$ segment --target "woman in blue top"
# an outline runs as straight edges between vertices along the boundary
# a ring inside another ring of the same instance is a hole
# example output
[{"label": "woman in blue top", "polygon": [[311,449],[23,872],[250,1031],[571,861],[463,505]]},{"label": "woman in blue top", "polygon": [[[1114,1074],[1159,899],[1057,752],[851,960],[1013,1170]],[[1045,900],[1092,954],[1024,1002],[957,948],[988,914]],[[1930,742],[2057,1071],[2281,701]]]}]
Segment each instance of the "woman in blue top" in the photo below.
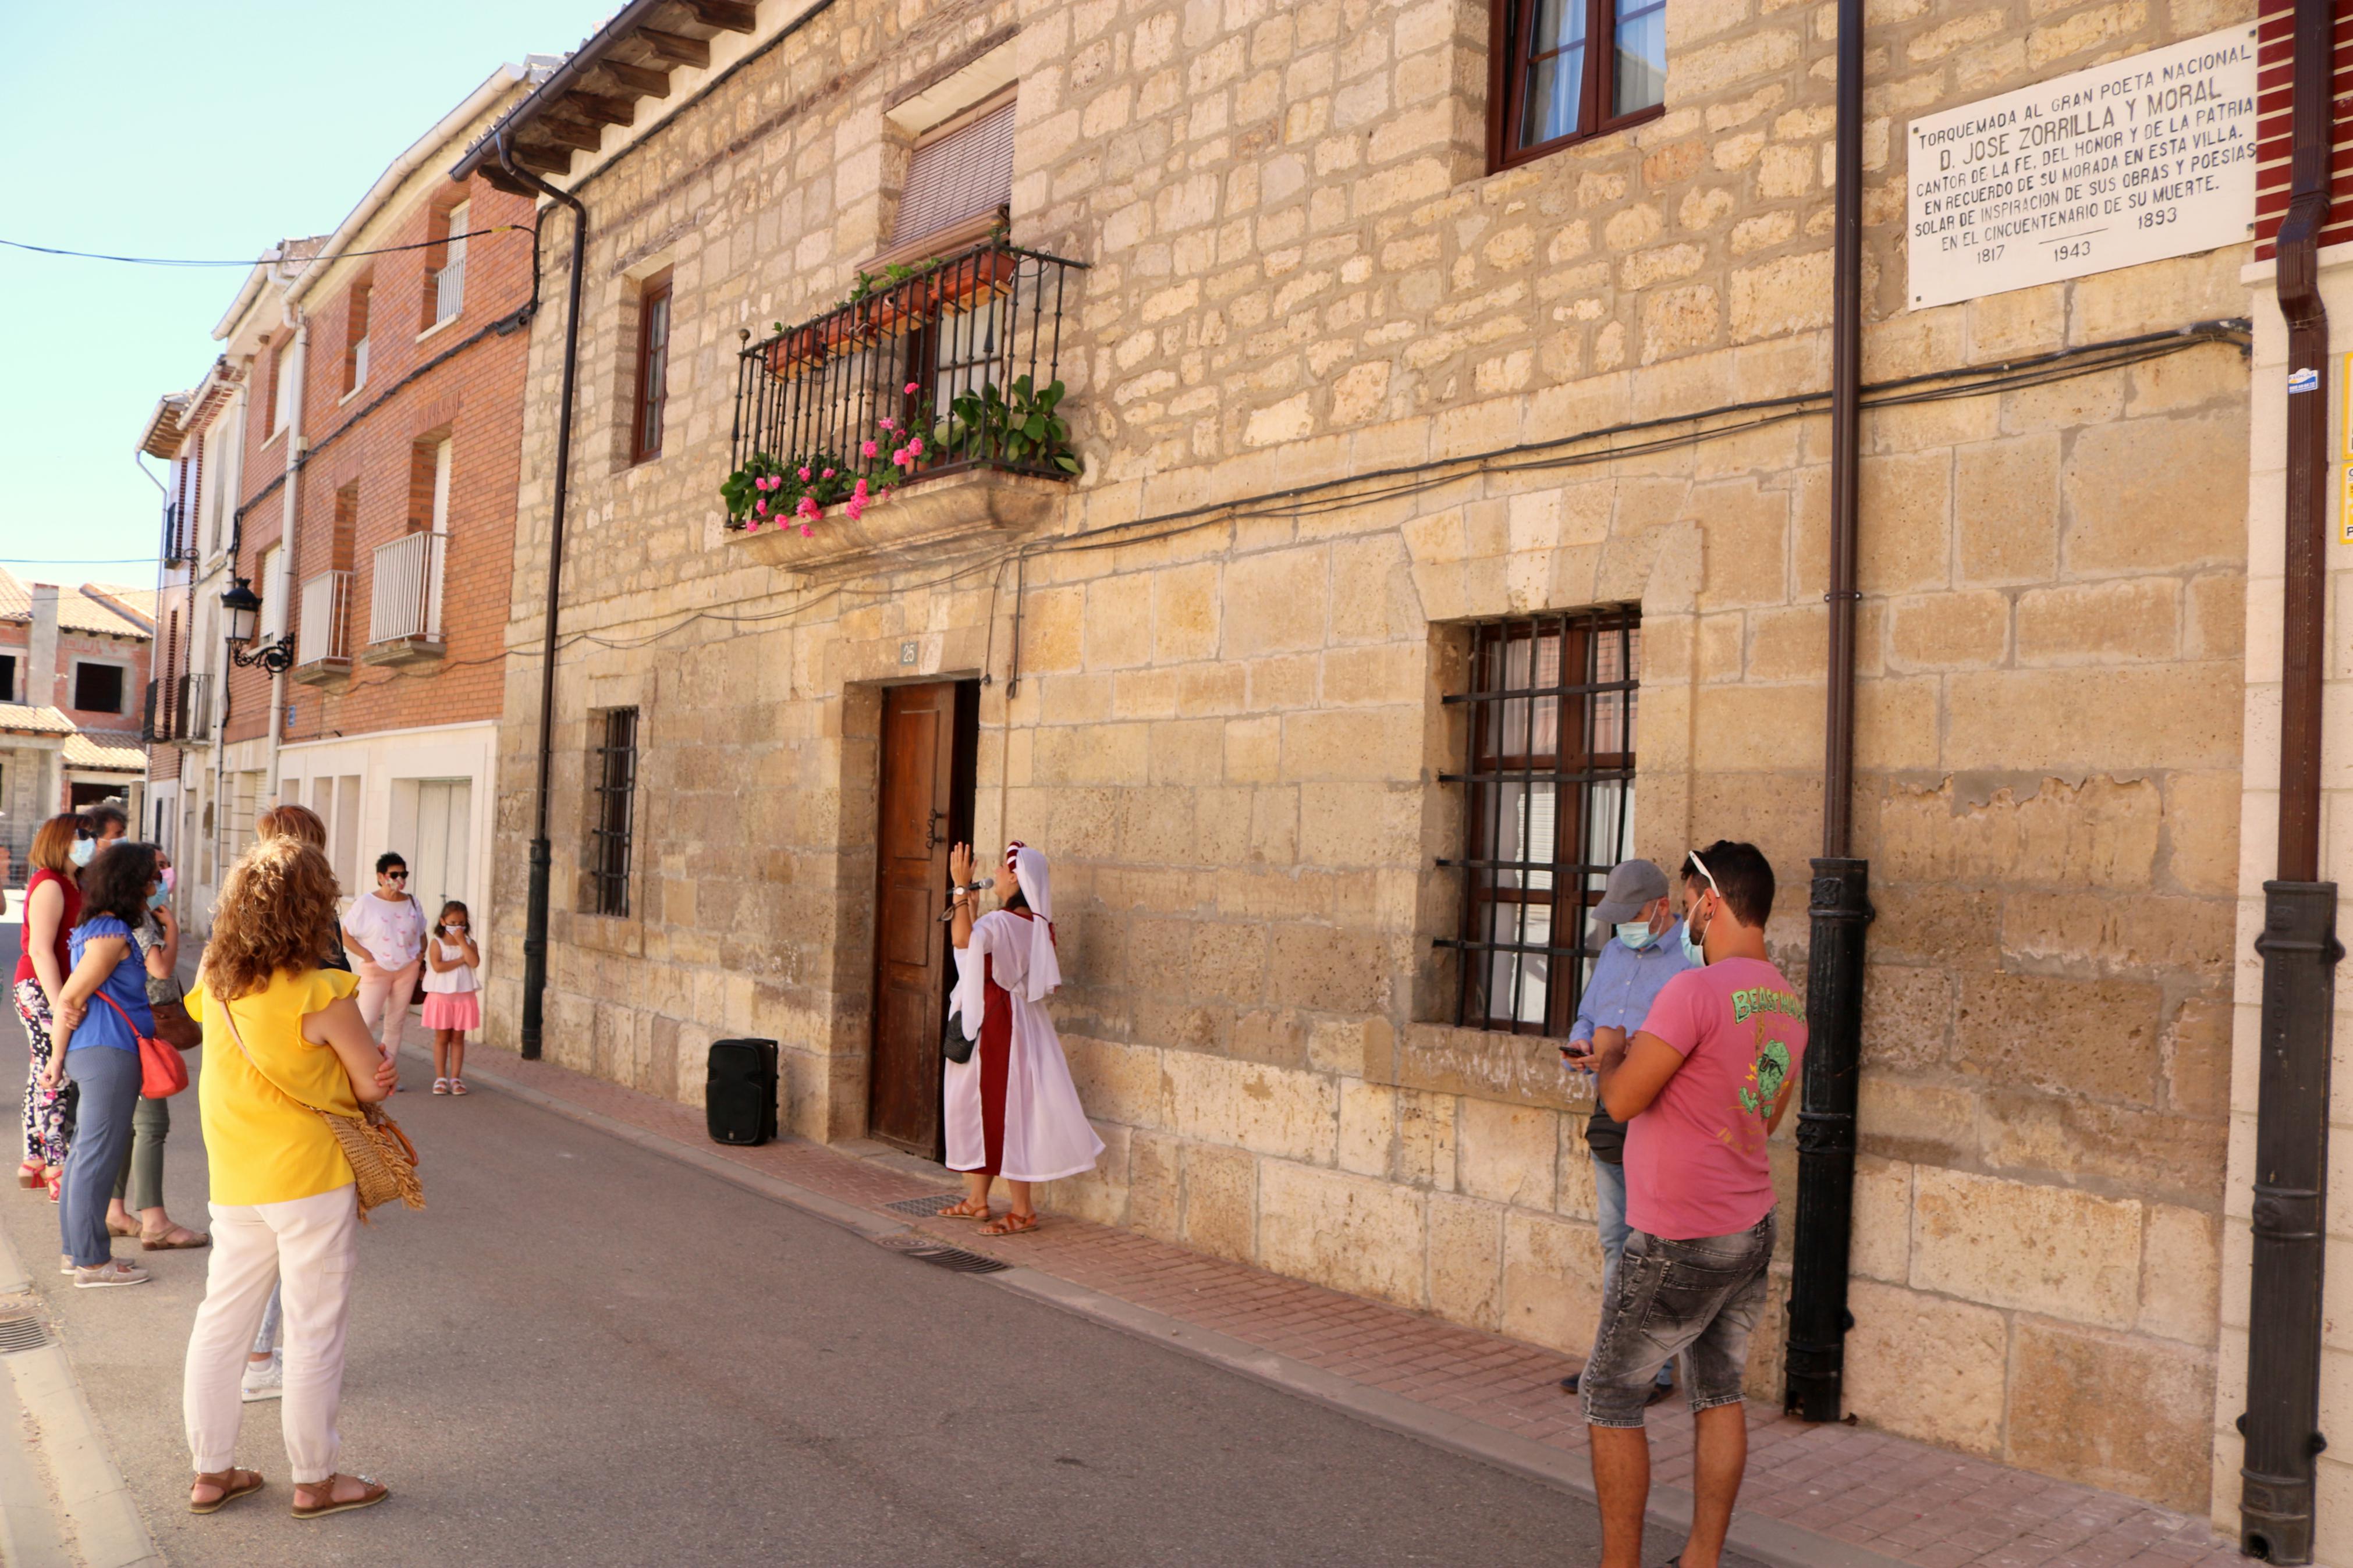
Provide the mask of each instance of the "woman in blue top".
[{"label": "woman in blue top", "polygon": [[137,1039],[154,1031],[146,987],[147,967],[132,931],[162,892],[157,847],[146,843],[118,842],[102,850],[82,872],[80,919],[69,936],[70,973],[60,996],[53,1052],[43,1077],[52,1087],[69,1078],[77,1085],[80,1121],[63,1172],[59,1206],[64,1268],[79,1287],[136,1285],[149,1280],[145,1269],[113,1260],[106,1217],[113,1184],[128,1148],[142,1077]]}]

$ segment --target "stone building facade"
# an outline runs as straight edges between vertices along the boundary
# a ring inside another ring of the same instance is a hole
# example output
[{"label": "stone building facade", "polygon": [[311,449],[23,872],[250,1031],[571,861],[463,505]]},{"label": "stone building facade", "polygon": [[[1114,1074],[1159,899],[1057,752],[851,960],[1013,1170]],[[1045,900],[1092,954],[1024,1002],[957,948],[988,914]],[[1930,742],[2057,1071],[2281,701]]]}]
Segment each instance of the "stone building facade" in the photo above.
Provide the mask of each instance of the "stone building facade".
[{"label": "stone building facade", "polygon": [[[1672,0],[1662,113],[1491,174],[1489,5],[1470,1],[930,0],[888,9],[767,1],[748,34],[712,28],[706,58],[550,175],[590,215],[554,719],[549,1056],[690,1101],[714,1037],[779,1039],[790,1130],[833,1142],[867,1136],[876,1091],[878,842],[895,688],[978,680],[969,816],[983,846],[1018,836],[1055,857],[1065,983],[1055,1013],[1107,1156],[1050,1205],[1571,1352],[1589,1342],[1600,1276],[1580,1086],[1542,1036],[1458,1025],[1464,847],[1467,655],[1480,626],[1542,613],[1639,613],[1632,848],[1664,863],[1717,836],[1754,838],[1780,871],[1774,951],[1803,984],[1807,860],[1819,847],[1826,636],[1827,424],[1811,403],[1829,384],[1832,8],[1762,0]],[[1903,127],[1914,117],[2249,19],[2245,0],[1892,0],[1870,12],[1865,380],[1942,389],[1864,416],[1855,850],[1873,866],[1848,1398],[1865,1423],[2191,1510],[2234,1505],[2217,1383],[2245,674],[2249,373],[2241,334],[2219,331],[2143,354],[2097,346],[2248,313],[2244,245],[1932,310],[1905,309]],[[799,533],[730,530],[723,504],[744,343],[828,310],[887,252],[925,113],[1014,89],[1012,241],[1078,263],[1058,356],[1082,474],[1066,483],[965,472]],[[513,1043],[564,319],[533,328],[501,748],[490,1037]],[[648,461],[630,452],[644,301],[667,286],[667,440]],[[635,821],[618,869],[594,855],[616,712],[635,725]],[[1778,1397],[1778,1312],[1756,1348],[1754,1392]],[[573,230],[551,222],[541,287],[561,289]]]}]

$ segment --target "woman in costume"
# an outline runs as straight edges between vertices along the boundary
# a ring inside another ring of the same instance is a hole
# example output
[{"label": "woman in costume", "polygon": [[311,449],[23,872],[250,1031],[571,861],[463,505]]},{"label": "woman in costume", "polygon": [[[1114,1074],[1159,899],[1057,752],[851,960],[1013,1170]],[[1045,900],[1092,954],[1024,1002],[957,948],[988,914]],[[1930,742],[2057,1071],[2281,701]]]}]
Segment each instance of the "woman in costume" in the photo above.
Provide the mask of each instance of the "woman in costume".
[{"label": "woman in costume", "polygon": [[[977,916],[971,847],[957,844],[949,857],[955,888],[952,926],[958,977],[950,1012],[977,1047],[966,1062],[944,1064],[946,1164],[965,1173],[966,1196],[944,1215],[986,1221],[984,1235],[1017,1235],[1038,1228],[1031,1185],[1092,1170],[1105,1147],[1085,1117],[1053,1024],[1041,1004],[1061,984],[1054,941],[1050,872],[1046,856],[1018,842],[1008,845],[993,883],[1001,909]],[[1001,1174],[1008,1184],[1011,1211],[992,1221],[988,1197],[991,1182]]]}]

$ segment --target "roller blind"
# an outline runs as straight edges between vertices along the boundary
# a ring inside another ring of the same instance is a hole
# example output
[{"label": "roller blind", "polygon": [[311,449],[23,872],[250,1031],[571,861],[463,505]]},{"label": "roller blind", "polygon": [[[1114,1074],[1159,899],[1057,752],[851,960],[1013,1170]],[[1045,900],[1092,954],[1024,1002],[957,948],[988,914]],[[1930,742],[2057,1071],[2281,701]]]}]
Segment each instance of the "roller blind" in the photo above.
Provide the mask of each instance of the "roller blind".
[{"label": "roller blind", "polygon": [[912,154],[906,184],[893,227],[893,246],[929,235],[1010,203],[1015,101],[1008,98],[1002,105],[949,132],[919,142]]}]

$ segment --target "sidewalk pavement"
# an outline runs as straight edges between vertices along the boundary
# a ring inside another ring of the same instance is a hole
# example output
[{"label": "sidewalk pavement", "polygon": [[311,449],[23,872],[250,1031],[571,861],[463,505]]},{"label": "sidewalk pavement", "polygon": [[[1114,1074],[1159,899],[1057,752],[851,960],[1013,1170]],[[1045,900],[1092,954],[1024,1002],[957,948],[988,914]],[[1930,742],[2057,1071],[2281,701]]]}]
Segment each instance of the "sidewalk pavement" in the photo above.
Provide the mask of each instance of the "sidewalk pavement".
[{"label": "sidewalk pavement", "polygon": [[[543,1062],[525,1062],[478,1046],[469,1053],[469,1078],[633,1138],[861,1231],[909,1226],[937,1240],[1013,1265],[1024,1278],[997,1277],[1077,1311],[1140,1332],[1421,1438],[1591,1495],[1587,1430],[1557,1382],[1582,1363],[1554,1352],[1195,1252],[1130,1231],[1058,1215],[1031,1236],[985,1239],[974,1226],[892,1208],[943,1194],[948,1180],[797,1139],[746,1149],[712,1144],[697,1110]],[[1749,1462],[1731,1544],[1763,1562],[1813,1568],[2212,1568],[2247,1561],[2204,1520],[1859,1427],[1803,1424],[1751,1405]],[[1679,1400],[1651,1411],[1655,1519],[1688,1520],[1693,1421]]]}]

